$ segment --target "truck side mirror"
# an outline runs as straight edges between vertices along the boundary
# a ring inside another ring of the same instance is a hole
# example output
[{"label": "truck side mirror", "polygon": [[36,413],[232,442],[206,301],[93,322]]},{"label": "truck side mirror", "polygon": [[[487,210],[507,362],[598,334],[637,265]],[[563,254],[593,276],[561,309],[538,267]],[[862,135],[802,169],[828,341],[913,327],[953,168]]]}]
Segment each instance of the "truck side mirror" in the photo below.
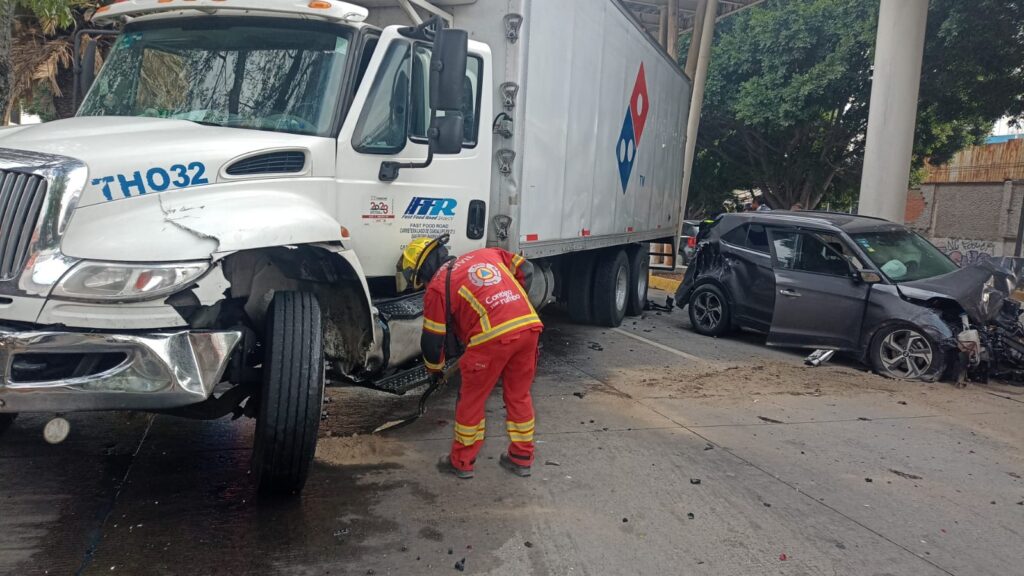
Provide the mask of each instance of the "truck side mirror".
[{"label": "truck side mirror", "polygon": [[97,50],[97,42],[91,38],[87,38],[83,50],[79,85],[80,91],[79,98],[84,99],[95,79],[95,70]]},{"label": "truck side mirror", "polygon": [[466,72],[468,60],[468,34],[465,30],[445,29],[438,18],[435,22],[434,44],[430,65],[430,88],[431,120],[428,135],[429,146],[427,159],[423,162],[413,163],[402,163],[391,161],[382,162],[378,177],[380,181],[391,182],[396,181],[402,168],[416,169],[430,167],[434,154],[447,155],[459,154],[463,150],[464,124],[463,108],[466,96]]},{"label": "truck side mirror", "polygon": [[432,118],[430,130],[430,144],[433,154],[457,154],[461,152],[464,135],[465,78],[468,59],[468,31],[443,28],[437,31],[431,58],[430,87],[430,100],[432,108]]}]

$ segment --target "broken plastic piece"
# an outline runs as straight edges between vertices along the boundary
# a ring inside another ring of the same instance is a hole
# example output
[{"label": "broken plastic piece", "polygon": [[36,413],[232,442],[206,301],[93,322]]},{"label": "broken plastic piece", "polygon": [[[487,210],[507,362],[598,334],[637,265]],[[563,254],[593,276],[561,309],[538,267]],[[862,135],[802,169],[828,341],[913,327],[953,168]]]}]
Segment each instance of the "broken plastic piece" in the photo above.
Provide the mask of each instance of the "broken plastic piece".
[{"label": "broken plastic piece", "polygon": [[805,364],[808,366],[817,367],[830,361],[835,354],[835,350],[830,350],[820,349],[816,350],[805,359]]}]

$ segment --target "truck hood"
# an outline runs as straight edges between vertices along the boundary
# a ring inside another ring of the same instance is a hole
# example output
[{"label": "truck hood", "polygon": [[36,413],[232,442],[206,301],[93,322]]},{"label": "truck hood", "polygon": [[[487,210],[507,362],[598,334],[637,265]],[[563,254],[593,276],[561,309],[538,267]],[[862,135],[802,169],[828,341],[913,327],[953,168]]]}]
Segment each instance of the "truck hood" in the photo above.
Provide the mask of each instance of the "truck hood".
[{"label": "truck hood", "polygon": [[960,269],[945,275],[909,282],[900,283],[898,287],[903,297],[925,301],[939,298],[955,301],[963,308],[972,322],[982,326],[991,323],[1000,313],[1004,301],[1018,289],[1024,270],[1024,259],[1014,258],[993,258]]},{"label": "truck hood", "polygon": [[0,131],[0,147],[67,156],[85,162],[90,177],[77,205],[81,207],[142,195],[209,184],[221,179],[221,169],[233,159],[260,151],[286,148],[307,150],[323,138],[275,132],[207,126],[188,121],[154,118],[118,117],[79,117],[42,124]]}]

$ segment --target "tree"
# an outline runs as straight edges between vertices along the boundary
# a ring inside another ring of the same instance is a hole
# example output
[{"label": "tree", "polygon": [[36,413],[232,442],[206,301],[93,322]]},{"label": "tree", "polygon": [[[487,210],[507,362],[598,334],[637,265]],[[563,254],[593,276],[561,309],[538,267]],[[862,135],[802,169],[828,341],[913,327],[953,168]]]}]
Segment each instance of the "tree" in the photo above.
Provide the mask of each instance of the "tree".
[{"label": "tree", "polygon": [[[759,188],[773,207],[817,206],[827,195],[831,201],[847,202],[856,197],[862,171],[879,0],[768,0],[765,4],[724,20],[717,30],[697,147],[718,157],[717,177],[709,179],[718,191],[697,189],[696,199],[738,188]],[[1024,0],[978,0],[967,4],[958,0],[931,0],[914,159],[915,170],[926,160],[941,164],[963,148],[981,141],[1001,116],[1024,117],[1024,31]],[[698,171],[708,165],[707,160],[694,167],[695,182],[706,181]]]},{"label": "tree", "polygon": [[75,113],[71,91],[72,82],[73,36],[76,29],[86,18],[88,10],[99,3],[91,0],[0,0],[0,119],[2,124],[8,123],[14,106],[20,102],[36,107],[53,109],[53,117],[68,117]]}]

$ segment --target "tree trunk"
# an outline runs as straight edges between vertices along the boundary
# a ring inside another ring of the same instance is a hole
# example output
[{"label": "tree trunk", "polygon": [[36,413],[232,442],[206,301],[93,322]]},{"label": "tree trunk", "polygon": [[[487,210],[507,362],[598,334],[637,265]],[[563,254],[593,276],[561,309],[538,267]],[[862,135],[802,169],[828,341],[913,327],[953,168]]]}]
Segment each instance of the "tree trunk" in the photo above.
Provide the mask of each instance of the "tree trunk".
[{"label": "tree trunk", "polygon": [[0,0],[0,126],[9,124],[12,106],[11,95],[12,84],[11,79],[11,41],[13,30],[14,0]]}]

